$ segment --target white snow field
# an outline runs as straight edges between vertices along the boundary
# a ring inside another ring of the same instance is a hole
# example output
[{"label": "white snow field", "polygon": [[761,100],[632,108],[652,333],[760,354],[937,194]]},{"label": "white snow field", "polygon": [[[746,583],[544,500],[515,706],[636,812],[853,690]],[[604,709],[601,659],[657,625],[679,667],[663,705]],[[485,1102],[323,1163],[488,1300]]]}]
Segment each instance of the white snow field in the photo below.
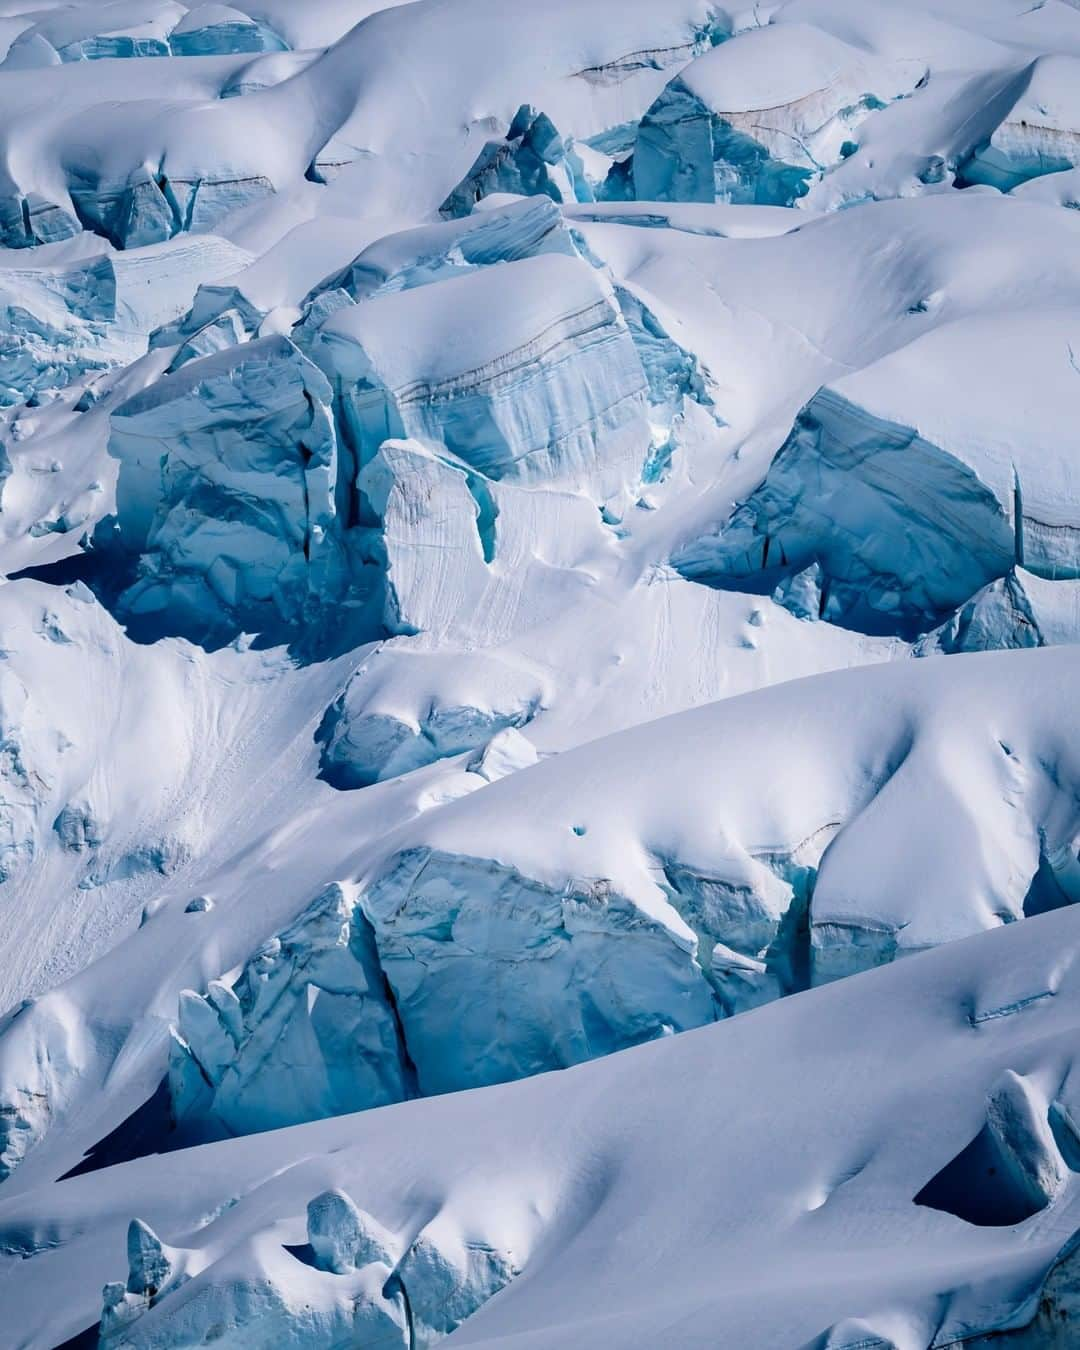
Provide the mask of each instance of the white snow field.
[{"label": "white snow field", "polygon": [[533,1350],[1064,1350],[1080,1344],[1080,3],[1068,0],[562,0],[513,9],[495,0],[38,0],[0,0],[0,1350],[424,1350],[439,1343]]}]

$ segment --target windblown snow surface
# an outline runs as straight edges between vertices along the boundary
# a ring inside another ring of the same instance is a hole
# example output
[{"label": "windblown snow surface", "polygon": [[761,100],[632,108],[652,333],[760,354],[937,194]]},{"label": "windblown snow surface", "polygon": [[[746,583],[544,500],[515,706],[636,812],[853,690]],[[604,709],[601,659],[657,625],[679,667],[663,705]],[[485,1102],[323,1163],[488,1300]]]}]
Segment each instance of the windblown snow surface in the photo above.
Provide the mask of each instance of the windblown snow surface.
[{"label": "windblown snow surface", "polygon": [[534,1350],[1011,1350],[1080,1346],[1080,56],[1076,0],[559,0],[509,7],[501,0],[41,0],[0,0],[0,1343],[1,1350],[422,1350],[436,1344]]}]

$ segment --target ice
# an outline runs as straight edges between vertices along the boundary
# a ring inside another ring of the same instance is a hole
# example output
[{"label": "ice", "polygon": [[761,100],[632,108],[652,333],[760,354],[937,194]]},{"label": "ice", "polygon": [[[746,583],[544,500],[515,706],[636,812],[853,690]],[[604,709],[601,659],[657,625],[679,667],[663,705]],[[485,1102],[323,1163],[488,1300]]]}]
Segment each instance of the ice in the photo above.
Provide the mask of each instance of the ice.
[{"label": "ice", "polygon": [[204,3],[193,5],[170,32],[169,49],[174,56],[223,55],[244,52],[269,52],[286,50],[286,43],[270,26],[229,5],[217,3]]},{"label": "ice", "polygon": [[533,672],[511,667],[491,656],[469,659],[466,678],[438,668],[423,673],[423,662],[409,659],[408,649],[384,646],[360,666],[327,713],[320,730],[322,770],[326,779],[341,788],[362,787],[441,759],[482,749],[502,733],[527,725],[536,715],[545,700],[544,682]]},{"label": "ice", "polygon": [[138,57],[163,57],[169,54],[168,33],[184,16],[184,7],[172,0],[151,0],[147,3],[133,3],[129,0],[110,0],[100,5],[64,6],[33,16],[37,20],[24,29],[10,46],[1,68],[6,71],[39,67],[65,62]]},{"label": "ice", "polygon": [[[381,963],[392,989],[420,1091],[426,1094],[488,1084],[568,1065],[714,1019],[712,992],[686,954],[694,948],[691,934],[676,920],[664,924],[637,910],[606,881],[571,880],[556,890],[492,860],[421,849],[403,851],[359,900],[373,929]],[[452,1010],[455,1029],[452,1046],[442,1033]],[[503,1032],[493,1034],[493,1013]]]},{"label": "ice", "polygon": [[806,194],[810,180],[842,160],[860,122],[891,99],[908,93],[927,72],[914,61],[884,64],[816,27],[790,23],[754,28],[692,61],[671,82],[641,120],[634,148],[633,173],[635,194],[639,200],[758,203],[788,206]]},{"label": "ice", "polygon": [[1080,162],[1080,102],[1076,93],[1079,68],[1075,55],[1053,55],[1037,58],[1023,72],[1009,91],[1011,105],[989,138],[959,167],[962,178],[968,182],[988,184],[1006,192],[1030,180],[1076,167]]},{"label": "ice", "polygon": [[556,0],[508,13],[498,0],[73,0],[0,13],[0,1268],[5,1337],[12,1345],[331,1350],[347,1345],[836,1350],[1051,1344],[1076,1339],[1080,1078],[1073,1061],[1078,1005],[1080,505],[1073,429],[1080,368],[1080,226],[1075,93],[1080,11],[1061,0],[776,0],[721,9],[708,0]]},{"label": "ice", "polygon": [[989,650],[1020,647],[1033,647],[1075,642],[1080,638],[1080,583],[1074,580],[1048,581],[1016,566],[1004,577],[981,590],[944,625],[927,636],[920,649],[926,653]]},{"label": "ice", "polygon": [[1049,312],[1010,324],[1011,357],[988,386],[981,345],[1004,335],[1000,319],[949,324],[820,391],[805,407],[763,481],[737,509],[720,532],[688,545],[673,559],[683,574],[719,585],[789,574],[816,564],[822,569],[820,614],[868,630],[928,628],[1017,565],[1045,579],[1074,579],[1078,569],[1076,503],[1068,458],[1053,429],[1057,412],[1072,395],[1071,320]]},{"label": "ice", "polygon": [[365,504],[378,521],[379,539],[378,550],[385,572],[384,627],[389,634],[408,634],[428,630],[443,631],[452,626],[458,611],[482,582],[486,564],[482,536],[482,488],[470,489],[473,477],[465,464],[445,460],[415,441],[385,440],[358,476],[357,485]]},{"label": "ice", "polygon": [[393,1268],[392,1238],[372,1217],[360,1211],[348,1195],[338,1189],[325,1192],[308,1202],[307,1223],[308,1240],[314,1254],[315,1262],[319,1269],[340,1274],[377,1262]]},{"label": "ice", "polygon": [[[438,440],[472,469],[493,478],[593,484],[599,496],[614,491],[641,466],[648,440],[644,378],[628,331],[609,290],[586,262],[549,253],[421,288],[378,297],[330,315],[311,348],[313,357],[341,389],[342,415],[359,461],[364,465],[388,436]],[[491,322],[462,329],[463,316],[484,314]]]},{"label": "ice", "polygon": [[[687,1344],[706,1347],[718,1324],[739,1344],[849,1346],[855,1333],[906,1346],[958,1341],[1045,1346],[1047,1329],[1075,1306],[1076,1175],[1066,1170],[1055,1200],[1018,1227],[975,1225],[911,1200],[1004,1101],[1040,1116],[1071,1063],[1077,1004],[1075,911],[989,933],[690,1035],[647,1046],[566,1073],[205,1147],[194,1153],[151,1156],[5,1199],[0,1224],[19,1273],[8,1315],[56,1340],[97,1320],[101,1283],[123,1265],[129,1220],[138,1213],[191,1276],[131,1323],[125,1334],[135,1346],[197,1345],[215,1325],[226,1345],[330,1345],[347,1338],[407,1346],[405,1297],[422,1345],[470,1311],[456,1338],[465,1346],[509,1342],[524,1325],[540,1345],[592,1336],[599,1320],[609,1345],[664,1344],[688,1316],[704,1326]],[[961,1012],[977,996],[989,1002],[1050,985],[1054,995],[1010,1017],[976,1030]],[[332,1275],[316,1257],[328,1228],[351,1256],[356,1215],[374,1264]],[[676,1260],[682,1273],[676,1304],[656,1295]],[[40,1300],[63,1279],[66,1300]],[[763,1155],[771,1166],[758,1175],[750,1167]]]},{"label": "ice", "polygon": [[578,199],[586,189],[575,182],[574,169],[568,159],[566,146],[549,117],[528,105],[522,105],[515,115],[503,139],[488,142],[465,178],[454,188],[440,208],[440,214],[451,219],[468,215],[482,199],[496,193],[511,193],[525,196],[546,195],[556,202]]},{"label": "ice", "polygon": [[[189,1138],[248,1133],[398,1101],[412,1094],[411,1070],[403,1054],[393,1006],[387,997],[370,930],[362,916],[355,913],[343,887],[332,885],[294,923],[257,953],[232,983],[211,983],[205,998],[187,990],[181,997],[178,1025],[173,1035],[170,1065],[170,1090],[176,1121]],[[288,1095],[280,1091],[283,1073],[289,1079]]]},{"label": "ice", "polygon": [[311,295],[312,300],[336,288],[342,289],[354,300],[425,285],[478,268],[548,253],[577,254],[561,212],[549,198],[540,196],[516,199],[480,210],[462,219],[395,232],[368,245],[344,270],[326,279]]},{"label": "ice", "polygon": [[537,762],[537,752],[531,742],[513,727],[508,727],[496,733],[479,754],[469,761],[468,768],[470,772],[475,773],[490,783]]},{"label": "ice", "polygon": [[312,615],[325,600],[346,591],[349,577],[337,523],[337,442],[329,405],[332,392],[320,372],[284,337],[271,337],[194,361],[123,404],[113,414],[110,450],[122,462],[117,501],[120,536],[127,551],[140,555],[139,576],[120,598],[121,610],[133,620],[212,640],[237,628],[277,631]]}]

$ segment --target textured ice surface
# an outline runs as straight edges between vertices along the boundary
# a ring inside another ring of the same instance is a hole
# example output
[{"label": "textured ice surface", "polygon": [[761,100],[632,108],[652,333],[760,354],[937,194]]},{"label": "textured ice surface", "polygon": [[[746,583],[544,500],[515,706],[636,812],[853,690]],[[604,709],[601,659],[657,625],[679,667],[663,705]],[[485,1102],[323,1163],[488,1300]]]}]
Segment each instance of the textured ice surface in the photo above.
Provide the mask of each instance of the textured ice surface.
[{"label": "textured ice surface", "polygon": [[[233,983],[213,982],[204,998],[189,990],[181,995],[178,1021],[171,1046],[170,1083],[173,1110],[178,1123],[188,1134],[247,1133],[397,1101],[411,1094],[411,1071],[403,1059],[394,1010],[388,998],[368,927],[340,886],[331,886],[287,929],[256,954]],[[283,1074],[289,1078],[288,1093],[281,1092]]]},{"label": "textured ice surface", "polygon": [[[718,584],[821,567],[821,615],[859,627],[928,626],[1018,565],[1048,580],[1074,580],[1080,570],[1080,521],[1070,448],[1057,435],[1061,412],[1073,396],[1072,317],[1048,312],[1023,321],[982,320],[945,326],[822,390],[806,405],[764,479],[719,532],[686,547],[673,560],[684,574]],[[1005,337],[1016,346],[988,384],[980,337],[998,350]]]},{"label": "textured ice surface", "polygon": [[634,146],[633,173],[635,195],[642,200],[753,203],[788,206],[807,193],[809,182],[845,157],[862,120],[895,97],[908,93],[927,72],[915,61],[883,63],[819,28],[792,23],[762,26],[697,58],[674,78],[642,119]]},{"label": "textured ice surface", "polygon": [[330,389],[320,372],[285,338],[271,337],[195,361],[123,404],[113,413],[110,451],[122,462],[117,497],[120,536],[127,551],[140,554],[138,579],[121,596],[122,613],[151,624],[160,613],[165,630],[186,631],[198,638],[240,628],[275,631],[300,620],[347,588],[347,572],[336,518],[337,444],[329,403]]},{"label": "textured ice surface", "polygon": [[470,467],[490,477],[594,484],[601,495],[614,491],[640,468],[648,442],[644,377],[627,326],[600,275],[579,259],[547,254],[424,287],[376,297],[361,305],[339,310],[326,319],[311,349],[313,358],[341,388],[342,414],[353,450],[365,464],[388,436],[438,440]]}]

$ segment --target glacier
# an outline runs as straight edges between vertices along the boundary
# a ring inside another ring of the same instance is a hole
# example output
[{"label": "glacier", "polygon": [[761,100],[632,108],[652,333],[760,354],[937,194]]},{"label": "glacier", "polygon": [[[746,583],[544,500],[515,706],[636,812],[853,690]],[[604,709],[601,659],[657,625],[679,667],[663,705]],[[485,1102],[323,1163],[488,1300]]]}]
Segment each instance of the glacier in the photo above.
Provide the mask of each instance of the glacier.
[{"label": "glacier", "polygon": [[0,1341],[29,1350],[483,1346],[879,1350],[1069,1346],[1077,1339],[1080,1135],[1075,1064],[1080,830],[1075,688],[1080,637],[1080,502],[1073,422],[1080,367],[1080,12],[1071,0],[767,0],[558,0],[509,13],[494,0],[81,0],[36,10],[13,0],[0,12]]}]

